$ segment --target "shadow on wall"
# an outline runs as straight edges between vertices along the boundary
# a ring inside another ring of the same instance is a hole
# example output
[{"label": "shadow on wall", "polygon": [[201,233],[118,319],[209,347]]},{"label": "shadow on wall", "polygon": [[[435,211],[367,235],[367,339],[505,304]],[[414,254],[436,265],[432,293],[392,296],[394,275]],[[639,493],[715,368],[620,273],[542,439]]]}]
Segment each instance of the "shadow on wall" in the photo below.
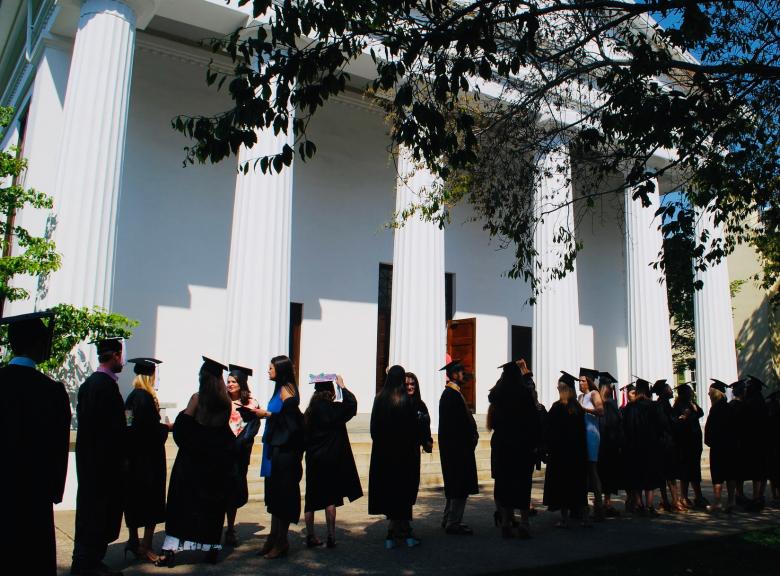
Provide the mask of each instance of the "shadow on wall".
[{"label": "shadow on wall", "polygon": [[82,347],[77,347],[74,352],[69,355],[64,365],[55,371],[51,376],[56,380],[62,382],[68,395],[70,403],[72,417],[71,422],[71,429],[76,430],[78,426],[76,407],[77,403],[77,394],[80,386],[94,370],[90,363],[90,359]]},{"label": "shadow on wall", "polygon": [[765,381],[770,389],[778,389],[780,385],[780,378],[772,359],[776,354],[775,347],[778,341],[777,334],[773,339],[772,334],[778,330],[778,322],[771,319],[772,313],[768,295],[764,297],[761,303],[743,323],[737,336],[737,351],[739,372],[740,376],[751,374]]}]

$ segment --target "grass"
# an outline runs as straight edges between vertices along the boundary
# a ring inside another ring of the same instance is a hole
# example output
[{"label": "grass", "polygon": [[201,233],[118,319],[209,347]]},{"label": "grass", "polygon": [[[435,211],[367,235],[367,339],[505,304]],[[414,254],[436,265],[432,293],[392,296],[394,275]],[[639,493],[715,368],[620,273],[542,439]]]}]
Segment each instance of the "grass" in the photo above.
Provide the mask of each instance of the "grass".
[{"label": "grass", "polygon": [[638,552],[634,552],[542,568],[501,573],[522,576],[763,576],[777,576],[780,572],[780,527],[726,536],[721,536]]}]

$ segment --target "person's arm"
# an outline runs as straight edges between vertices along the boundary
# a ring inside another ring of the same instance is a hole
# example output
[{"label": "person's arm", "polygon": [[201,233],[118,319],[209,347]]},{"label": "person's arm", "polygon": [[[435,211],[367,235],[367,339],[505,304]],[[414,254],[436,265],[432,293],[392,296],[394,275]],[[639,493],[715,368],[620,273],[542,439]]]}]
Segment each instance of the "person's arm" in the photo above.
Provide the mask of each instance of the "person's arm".
[{"label": "person's arm", "polygon": [[600,394],[596,391],[589,392],[594,408],[586,411],[596,416],[601,416],[604,414],[604,410],[603,401]]},{"label": "person's arm", "polygon": [[52,416],[53,433],[51,439],[52,457],[51,462],[52,466],[51,485],[51,499],[53,503],[61,503],[66,481],[69,451],[71,412],[70,401],[62,383],[56,381],[56,397],[53,403],[54,414]]}]

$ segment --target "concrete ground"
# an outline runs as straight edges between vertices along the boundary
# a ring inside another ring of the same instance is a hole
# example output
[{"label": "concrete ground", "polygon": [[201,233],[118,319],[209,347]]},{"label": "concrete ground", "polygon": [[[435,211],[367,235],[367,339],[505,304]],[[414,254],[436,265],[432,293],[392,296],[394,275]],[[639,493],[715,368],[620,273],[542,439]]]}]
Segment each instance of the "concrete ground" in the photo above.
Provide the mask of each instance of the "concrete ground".
[{"label": "concrete ground", "polygon": [[[251,502],[239,511],[237,531],[242,543],[237,549],[223,549],[218,565],[201,564],[202,552],[188,552],[177,555],[177,565],[172,570],[123,558],[123,546],[128,534],[123,530],[119,540],[110,546],[106,563],[128,575],[160,573],[167,574],[255,575],[260,574],[478,574],[555,564],[624,552],[641,550],[753,529],[777,526],[780,519],[780,509],[767,509],[760,514],[743,513],[712,515],[700,512],[662,515],[654,519],[622,516],[585,528],[573,522],[569,531],[553,528],[559,514],[544,512],[541,506],[542,478],[535,478],[533,499],[540,512],[532,521],[533,540],[501,539],[499,529],[492,525],[492,485],[483,486],[481,494],[470,499],[466,511],[465,521],[476,530],[473,536],[448,536],[439,528],[440,516],[444,501],[443,493],[433,490],[421,492],[415,511],[414,528],[423,545],[414,549],[385,550],[383,544],[387,522],[382,518],[367,515],[367,496],[338,509],[336,549],[305,549],[303,521],[290,530],[291,551],[286,559],[268,561],[256,555],[263,543],[271,519],[261,503]],[[58,543],[58,562],[62,574],[67,574],[73,545],[74,511],[55,512]],[[324,515],[321,511],[316,518],[318,533],[324,541]],[[160,526],[155,537],[156,550],[161,545],[164,527]]]}]

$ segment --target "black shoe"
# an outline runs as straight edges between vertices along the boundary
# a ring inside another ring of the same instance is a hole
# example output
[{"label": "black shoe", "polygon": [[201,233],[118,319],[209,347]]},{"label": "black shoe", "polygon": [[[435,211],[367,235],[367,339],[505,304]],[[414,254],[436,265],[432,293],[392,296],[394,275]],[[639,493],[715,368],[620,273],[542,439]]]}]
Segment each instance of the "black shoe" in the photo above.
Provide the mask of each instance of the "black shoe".
[{"label": "black shoe", "polygon": [[450,526],[445,529],[447,535],[473,535],[473,530],[465,524],[458,524],[456,525]]},{"label": "black shoe", "polygon": [[329,548],[335,548],[336,546],[335,537],[329,535],[326,540],[326,547]]}]

